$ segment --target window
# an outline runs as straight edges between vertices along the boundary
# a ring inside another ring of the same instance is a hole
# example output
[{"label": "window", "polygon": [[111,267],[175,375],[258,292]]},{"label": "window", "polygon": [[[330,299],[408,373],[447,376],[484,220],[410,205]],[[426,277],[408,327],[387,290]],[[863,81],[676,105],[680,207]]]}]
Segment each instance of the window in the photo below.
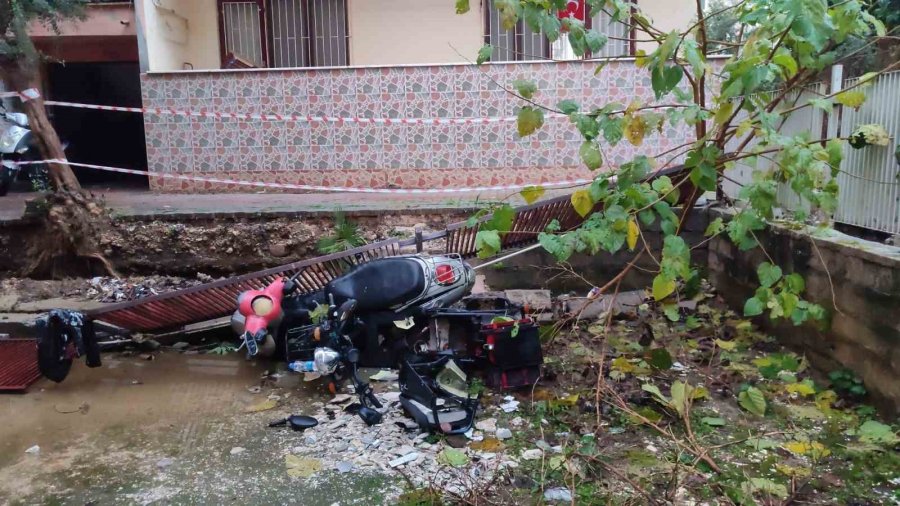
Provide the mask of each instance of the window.
[{"label": "window", "polygon": [[[503,62],[550,59],[565,60],[580,59],[574,53],[566,36],[562,36],[555,42],[551,43],[542,33],[533,31],[523,20],[519,19],[514,30],[504,30],[501,24],[499,13],[494,6],[494,0],[488,0],[485,4],[485,42],[493,46],[491,61]],[[632,55],[632,47],[629,41],[619,39],[628,39],[631,32],[625,23],[614,21],[605,11],[585,21],[586,27],[596,29],[610,37],[607,44],[599,54],[584,55],[586,57],[614,57]]]},{"label": "window", "polygon": [[251,0],[241,1],[219,0],[220,41],[222,49],[222,62],[224,67],[294,67],[345,66],[349,64],[349,41],[346,0]]}]

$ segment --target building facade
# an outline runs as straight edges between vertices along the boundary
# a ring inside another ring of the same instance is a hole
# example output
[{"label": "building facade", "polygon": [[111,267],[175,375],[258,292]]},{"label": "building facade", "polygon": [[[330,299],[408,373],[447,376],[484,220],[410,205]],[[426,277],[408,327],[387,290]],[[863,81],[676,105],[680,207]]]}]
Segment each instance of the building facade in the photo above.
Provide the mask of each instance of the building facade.
[{"label": "building facade", "polygon": [[[552,43],[520,22],[513,31],[503,31],[491,0],[472,1],[469,13],[457,15],[451,0],[136,0],[143,105],[144,107],[227,113],[327,116],[345,118],[509,118],[523,103],[502,88],[519,77],[538,83],[537,101],[552,105],[567,97],[589,105],[654,100],[646,70],[636,68],[632,55],[643,43],[632,44],[630,28],[603,15],[585,21],[611,38],[602,52],[589,58],[611,60],[596,76],[597,61],[576,59],[566,42]],[[332,186],[423,188],[543,183],[590,176],[577,158],[580,136],[565,118],[549,119],[539,133],[519,139],[514,122],[432,124],[278,121],[145,114],[148,171],[155,173],[193,174],[224,179]],[[606,153],[607,165],[612,167],[639,152],[657,152],[683,142],[689,132],[667,127],[645,139],[641,147],[623,143]],[[690,25],[692,4],[686,0],[641,0],[642,10],[666,30]],[[169,191],[207,191],[240,190],[240,186],[197,181],[151,178],[151,188]],[[491,63],[477,67],[470,62],[486,41],[494,47]]]}]

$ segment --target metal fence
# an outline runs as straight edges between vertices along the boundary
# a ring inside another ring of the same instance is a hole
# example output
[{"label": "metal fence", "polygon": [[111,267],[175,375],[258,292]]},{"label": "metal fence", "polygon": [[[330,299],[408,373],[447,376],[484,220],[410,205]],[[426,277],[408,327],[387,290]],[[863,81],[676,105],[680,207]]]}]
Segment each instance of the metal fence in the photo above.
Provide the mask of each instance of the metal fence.
[{"label": "metal fence", "polygon": [[[836,105],[830,115],[819,109],[808,106],[791,114],[781,127],[781,133],[788,136],[809,133],[810,139],[836,136],[848,137],[860,124],[876,123],[884,126],[892,139],[888,146],[870,146],[857,150],[845,143],[843,160],[838,177],[840,189],[838,206],[833,219],[837,222],[893,234],[900,234],[900,166],[894,156],[894,151],[900,137],[900,70],[882,75],[869,87],[864,89],[867,101],[857,110]],[[752,181],[753,172],[771,170],[773,161],[761,156],[752,166],[740,163],[725,173],[728,178],[722,185],[726,195],[737,199],[742,185]],[[809,205],[800,199],[787,185],[781,184],[777,194],[779,206],[788,211],[804,209]],[[801,105],[824,94],[829,87],[822,83],[809,90],[788,95],[784,103],[788,106]],[[831,88],[837,91],[837,82],[843,89],[857,84],[857,78],[842,80],[838,75]],[[737,150],[739,140],[727,145],[727,150]],[[740,114],[736,121],[742,120]],[[745,149],[752,147],[752,142]]]}]

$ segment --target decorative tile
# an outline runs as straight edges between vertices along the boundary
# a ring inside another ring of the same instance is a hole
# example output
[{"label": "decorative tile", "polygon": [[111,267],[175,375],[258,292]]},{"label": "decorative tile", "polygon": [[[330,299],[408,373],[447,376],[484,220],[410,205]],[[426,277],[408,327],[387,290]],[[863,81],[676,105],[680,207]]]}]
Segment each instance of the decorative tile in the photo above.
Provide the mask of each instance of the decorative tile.
[{"label": "decorative tile", "polygon": [[[582,137],[566,119],[549,118],[535,134],[519,139],[514,121],[450,124],[382,124],[355,122],[260,121],[254,119],[200,118],[144,115],[149,171],[231,175],[249,181],[276,181],[319,185],[425,187],[471,186],[532,183],[591,176],[576,155]],[[647,72],[628,61],[613,61],[595,76],[596,62],[490,64],[479,67],[451,65],[327,70],[287,70],[260,72],[191,73],[141,76],[142,96],[145,107],[261,114],[363,118],[456,118],[513,117],[522,102],[492,83],[492,79],[508,87],[516,77],[535,81],[540,90],[535,99],[551,104],[568,97],[591,109],[609,102],[628,103],[635,98],[651,104],[654,100]],[[609,166],[621,164],[639,153],[651,153],[671,148],[685,141],[690,132],[667,124],[661,133],[650,133],[639,148],[625,142],[603,148]],[[151,188],[175,191],[251,191],[253,187],[151,178]]]}]

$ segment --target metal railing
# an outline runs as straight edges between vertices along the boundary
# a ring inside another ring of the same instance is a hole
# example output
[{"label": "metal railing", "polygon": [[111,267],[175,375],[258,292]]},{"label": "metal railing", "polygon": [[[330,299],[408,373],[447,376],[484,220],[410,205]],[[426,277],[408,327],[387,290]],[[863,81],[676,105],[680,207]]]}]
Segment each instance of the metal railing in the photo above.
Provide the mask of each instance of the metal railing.
[{"label": "metal railing", "polygon": [[[900,164],[895,158],[895,150],[900,138],[900,70],[880,76],[871,86],[862,89],[866,95],[866,100],[858,110],[836,104],[830,115],[815,107],[806,107],[791,114],[781,127],[781,134],[790,136],[808,133],[810,139],[839,136],[848,137],[861,124],[878,123],[886,129],[891,139],[888,146],[868,146],[862,149],[855,149],[845,143],[840,171],[837,177],[840,190],[837,209],[833,217],[836,222],[893,234],[900,234]],[[773,166],[772,159],[760,157],[753,166],[740,163],[725,173],[728,178],[723,185],[724,192],[732,198],[738,198],[741,186],[753,180],[753,172],[770,170]],[[778,204],[787,211],[806,210],[809,204],[801,199],[785,184],[780,184],[777,192]],[[786,107],[805,104],[811,99],[821,97],[828,88],[823,82],[809,90],[790,94],[784,101]],[[843,89],[857,84],[857,78],[842,80],[839,75],[833,81]],[[739,141],[732,141],[727,147],[735,150]],[[756,142],[751,142],[744,150],[749,150]],[[740,122],[744,112],[734,120]],[[839,89],[832,85],[833,93]]]},{"label": "metal railing", "polygon": [[[477,255],[476,237],[481,225],[492,217],[487,215],[475,223],[459,222],[448,226],[445,230],[404,240],[390,239],[341,252],[300,261],[269,269],[132,301],[122,302],[87,312],[89,318],[117,326],[131,331],[148,332],[161,332],[230,315],[236,310],[238,295],[243,291],[262,288],[277,279],[301,272],[298,278],[301,293],[310,293],[324,288],[328,282],[344,273],[349,268],[374,259],[406,253],[422,252],[425,243],[437,242],[430,250],[458,254],[467,259]],[[502,238],[503,248],[515,248],[536,243],[539,235],[554,220],[558,221],[562,230],[571,230],[585,220],[573,210],[569,194],[516,208],[511,228]],[[675,179],[686,176],[682,165],[658,171],[647,180],[667,175]]]}]

